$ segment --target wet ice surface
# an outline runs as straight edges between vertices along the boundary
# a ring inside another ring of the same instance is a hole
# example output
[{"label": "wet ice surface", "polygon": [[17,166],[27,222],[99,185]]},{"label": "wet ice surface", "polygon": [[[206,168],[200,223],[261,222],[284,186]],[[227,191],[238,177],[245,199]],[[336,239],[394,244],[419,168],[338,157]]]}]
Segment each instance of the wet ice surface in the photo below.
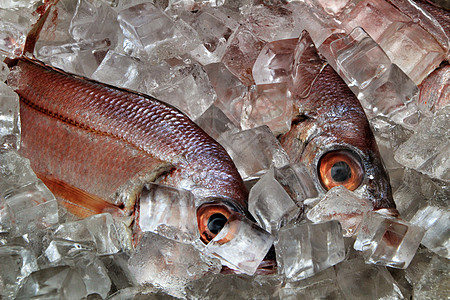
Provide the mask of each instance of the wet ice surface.
[{"label": "wet ice surface", "polygon": [[[78,2],[61,0],[43,30],[35,52],[37,58],[56,67],[109,84],[151,95],[179,108],[226,148],[244,179],[251,181],[249,209],[258,225],[240,217],[229,223],[207,247],[199,241],[191,193],[164,187],[157,191],[148,188],[140,208],[140,243],[132,248],[130,220],[103,214],[79,220],[70,215],[32,171],[28,161],[19,155],[20,134],[18,98],[6,84],[0,83],[0,299],[28,299],[32,297],[88,299],[215,299],[219,298],[296,299],[330,298],[335,299],[445,299],[448,295],[449,250],[448,127],[448,71],[441,71],[429,99],[418,99],[418,87],[448,54],[448,39],[435,21],[407,1],[327,1],[317,0],[293,1],[286,4],[251,1],[182,1],[156,2],[103,0]],[[311,65],[298,65],[300,56],[308,52],[310,45],[297,43],[303,29],[307,29],[319,51],[344,79],[360,100],[369,118],[392,183],[395,200],[402,220],[371,212],[371,203],[342,187],[334,188],[327,193],[317,188],[312,177],[302,165],[292,164],[276,137],[290,129],[294,96],[307,96],[309,82],[301,82],[301,67],[313,73],[321,67],[320,62],[310,61]],[[25,35],[39,15],[34,12],[41,1],[0,1],[0,57],[19,55],[25,41]],[[274,242],[278,268],[276,275],[252,275]],[[219,274],[223,265],[243,274]],[[0,64],[1,83],[7,78],[7,66]]]}]

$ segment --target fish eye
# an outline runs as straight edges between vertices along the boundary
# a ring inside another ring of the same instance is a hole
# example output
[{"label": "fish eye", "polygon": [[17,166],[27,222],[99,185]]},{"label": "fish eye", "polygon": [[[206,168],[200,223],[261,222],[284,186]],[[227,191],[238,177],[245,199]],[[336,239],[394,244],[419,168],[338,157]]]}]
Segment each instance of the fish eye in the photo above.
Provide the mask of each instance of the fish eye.
[{"label": "fish eye", "polygon": [[210,232],[214,234],[218,234],[222,228],[223,228],[227,221],[227,218],[223,215],[220,213],[216,213],[209,217],[208,221],[207,226]]},{"label": "fish eye", "polygon": [[352,151],[348,150],[336,150],[325,153],[320,159],[318,166],[319,179],[322,186],[327,190],[329,190],[334,187],[341,185],[352,191],[359,187],[362,182],[364,175],[364,170],[358,155]]},{"label": "fish eye", "polygon": [[197,208],[197,220],[200,233],[200,237],[203,242],[207,244],[218,234],[225,225],[233,211],[231,208],[226,205],[219,203],[206,203]]}]

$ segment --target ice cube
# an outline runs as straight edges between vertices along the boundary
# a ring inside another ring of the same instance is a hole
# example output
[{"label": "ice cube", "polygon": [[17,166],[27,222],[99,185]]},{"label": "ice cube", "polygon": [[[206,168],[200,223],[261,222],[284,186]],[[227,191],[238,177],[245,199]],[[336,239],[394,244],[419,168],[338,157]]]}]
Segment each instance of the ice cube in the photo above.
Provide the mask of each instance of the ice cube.
[{"label": "ice cube", "polygon": [[315,223],[325,222],[331,220],[336,220],[340,222],[345,237],[353,236],[356,232],[364,216],[364,214],[373,209],[372,203],[367,199],[362,198],[342,186],[338,186],[329,190],[326,194],[307,214],[308,219],[309,219]]},{"label": "ice cube", "polygon": [[448,266],[448,259],[439,256],[425,248],[419,248],[416,255],[409,266],[405,271],[405,277],[412,285],[412,291],[416,299],[444,299],[448,298],[449,291],[448,278],[449,267]]},{"label": "ice cube", "polygon": [[429,116],[433,115],[436,111],[450,104],[450,65],[446,65],[440,68],[439,68],[434,71],[421,83],[420,88],[420,94],[419,99],[418,106],[420,110],[425,116]]},{"label": "ice cube", "polygon": [[124,34],[124,35],[141,48],[152,47],[154,43],[160,42],[173,37],[175,29],[174,21],[164,13],[152,3],[143,3],[129,7],[120,11],[118,15],[118,20]]},{"label": "ice cube", "polygon": [[275,84],[267,84],[252,86],[244,99],[241,118],[241,128],[245,130],[257,127],[262,125],[266,125],[270,128],[274,135],[279,135],[288,132],[291,126],[291,122],[293,109],[293,101],[288,92],[286,83],[279,83]]},{"label": "ice cube", "polygon": [[[152,90],[150,94],[163,101],[177,107],[188,115],[193,120],[197,119],[202,113],[206,111],[209,107],[216,99],[216,95],[209,81],[206,73],[200,65],[187,65],[172,68],[168,74],[170,76],[168,81],[165,86],[160,86],[156,89]],[[158,74],[154,75],[158,77],[162,75]]]},{"label": "ice cube", "polygon": [[424,234],[424,230],[420,227],[397,218],[395,218],[379,212],[371,212],[366,213],[360,227],[354,247],[357,251],[362,251],[366,262],[403,269],[407,268],[413,257],[420,243]]},{"label": "ice cube", "polygon": [[267,126],[263,125],[252,129],[246,130],[236,133],[228,133],[221,136],[219,141],[224,147],[230,155],[236,165],[241,176],[245,179],[258,176],[266,171],[272,165],[278,168],[288,164],[289,159],[286,153],[278,141]]},{"label": "ice cube", "polygon": [[76,41],[84,41],[88,40],[93,41],[109,38],[111,40],[115,37],[119,27],[117,20],[117,14],[111,6],[99,1],[94,2],[84,1],[79,1],[74,14],[70,22],[69,32]]},{"label": "ice cube", "polygon": [[85,284],[82,277],[75,269],[68,266],[61,266],[57,267],[53,267],[42,269],[31,274],[26,278],[17,295],[17,299],[29,299],[33,297],[52,298],[56,296],[67,299],[81,299],[88,294]]},{"label": "ice cube", "polygon": [[4,83],[0,81],[0,149],[17,149],[20,144],[20,126],[19,103],[19,98],[17,94],[9,87]]},{"label": "ice cube", "polygon": [[137,286],[137,282],[131,273],[128,267],[128,263],[129,255],[123,252],[122,252],[111,255],[104,255],[99,257],[99,258],[105,267],[108,273],[108,276],[112,282],[112,286],[118,290],[128,288],[133,286]]},{"label": "ice cube", "polygon": [[419,210],[413,217],[410,222],[425,229],[426,231],[421,242],[421,244],[425,246],[432,251],[443,257],[450,258],[450,230],[448,226],[450,222],[450,213],[448,209],[429,205]]},{"label": "ice cube", "polygon": [[243,98],[247,90],[247,88],[221,63],[212,64],[205,66],[205,70],[217,95],[217,99],[215,103],[236,126],[240,126]]},{"label": "ice cube", "polygon": [[275,247],[279,269],[279,273],[284,274],[289,281],[298,281],[307,278],[344,260],[345,256],[344,242],[340,225],[338,221],[328,221],[330,222],[315,224],[307,223],[291,225],[286,226],[280,229]]},{"label": "ice cube", "polygon": [[82,220],[59,225],[53,232],[53,238],[65,239],[81,243],[87,243],[94,246],[98,254],[111,254],[116,253],[121,250],[120,247],[120,243],[114,222],[111,215],[107,213],[94,215]]},{"label": "ice cube", "polygon": [[449,181],[450,177],[449,167],[450,169],[450,140],[448,120],[450,115],[450,106],[446,106],[435,113],[434,116],[425,118],[419,124],[414,135],[397,149],[394,156],[397,161],[403,165],[428,175],[431,177]]},{"label": "ice cube", "polygon": [[262,299],[266,300],[273,299],[278,299],[278,290],[280,287],[281,281],[278,275],[261,275],[249,276],[242,274],[237,275],[221,274],[211,274],[190,283],[186,289],[187,299]]},{"label": "ice cube", "polygon": [[[8,76],[10,72],[9,67],[2,61],[6,58],[5,57],[1,52],[0,54],[0,80],[1,82],[5,82],[6,81]],[[3,84],[2,86],[2,91],[3,89]]]},{"label": "ice cube", "polygon": [[29,274],[38,269],[37,261],[32,252],[27,248],[20,246],[0,246],[0,295],[6,299],[15,299],[15,295],[20,285]]},{"label": "ice cube", "polygon": [[230,268],[249,275],[253,275],[269,250],[273,243],[274,239],[270,234],[242,215],[235,213],[230,216],[226,224],[212,241],[210,241],[203,251],[206,255],[211,256],[218,257],[222,263]]},{"label": "ice cube", "polygon": [[239,78],[244,85],[249,86],[253,85],[254,81],[252,73],[252,68],[259,54],[265,43],[244,26],[240,25],[230,38],[230,42],[228,43],[228,47],[222,59],[222,61],[229,71]]},{"label": "ice cube", "polygon": [[205,132],[213,138],[217,140],[222,134],[228,131],[237,132],[239,130],[224,113],[220,108],[213,104],[198,118],[195,120],[196,124],[200,126]]},{"label": "ice cube", "polygon": [[31,14],[25,14],[14,10],[0,9],[0,50],[4,53],[11,57],[17,57],[21,55],[24,47],[25,43],[26,36],[30,30],[34,20],[34,18],[31,18]]},{"label": "ice cube", "polygon": [[336,265],[337,282],[346,300],[347,299],[405,299],[398,285],[392,276],[385,267],[365,264],[361,258],[355,258]]},{"label": "ice cube", "polygon": [[16,234],[20,234],[46,228],[58,223],[58,205],[56,199],[47,187],[39,180],[8,191],[4,196],[15,217],[16,227]]},{"label": "ice cube", "polygon": [[244,13],[244,24],[258,37],[265,41],[270,42],[298,37],[298,33],[301,29],[300,19],[296,17],[289,4],[281,6],[279,5],[267,5],[256,2],[249,10],[250,11]]},{"label": "ice cube", "polygon": [[394,64],[398,65],[416,84],[420,84],[424,78],[436,68],[446,58],[446,52],[431,34],[417,24],[411,22],[394,24],[387,30],[383,34],[379,41],[380,46],[384,49]]},{"label": "ice cube", "polygon": [[314,183],[305,166],[301,163],[295,163],[293,164],[289,164],[275,170],[275,177],[278,182],[282,185],[285,190],[289,195],[297,204],[297,205],[301,205],[305,199],[310,198],[314,198],[318,196],[317,190]]},{"label": "ice cube", "polygon": [[13,219],[13,215],[10,208],[6,202],[6,201],[1,195],[0,198],[0,233],[7,233],[11,230],[12,226],[11,226],[14,221]]},{"label": "ice cube", "polygon": [[[106,53],[111,46],[111,42],[106,39],[90,42],[83,42],[54,45],[45,45],[40,48],[37,55],[38,59],[50,65],[81,76],[91,77],[94,72],[99,66],[106,54]],[[107,78],[97,78],[105,82],[109,82]],[[121,85],[114,82],[112,84],[119,86]],[[107,62],[111,65],[111,60]],[[115,73],[112,72],[108,75],[115,74]]]},{"label": "ice cube", "polygon": [[144,232],[150,231],[175,240],[188,243],[192,242],[199,238],[199,233],[197,223],[197,216],[194,195],[189,191],[153,183],[149,183],[144,186],[139,201],[139,227]]},{"label": "ice cube", "polygon": [[[383,161],[385,165],[388,170],[397,169],[402,167],[394,158],[394,151],[402,144],[412,135],[413,131],[409,130],[398,124],[386,117],[380,116],[374,117],[376,118],[371,119],[371,123],[380,153],[382,155]],[[391,180],[391,186],[392,184],[392,177]]]},{"label": "ice cube", "polygon": [[294,282],[287,282],[285,286],[280,291],[280,299],[286,299],[290,300],[301,299],[334,299],[338,300],[345,299],[342,292],[337,284],[336,275],[334,268],[329,268],[309,278]]},{"label": "ice cube", "polygon": [[168,291],[175,296],[181,296],[185,285],[189,282],[211,272],[217,274],[220,270],[220,264],[216,261],[213,262],[207,258],[192,245],[180,243],[149,232],[144,234],[139,245],[132,254],[128,262],[130,271],[134,276],[139,284],[150,284],[159,286]]},{"label": "ice cube", "polygon": [[198,47],[191,52],[192,56],[203,65],[220,62],[224,54],[230,37],[239,25],[238,23],[221,11],[215,10],[207,10],[209,11],[204,11],[194,17],[191,26],[196,29],[201,38],[202,42]]},{"label": "ice cube", "polygon": [[341,27],[340,22],[325,12],[322,7],[314,3],[302,1],[296,2],[291,2],[292,8],[296,15],[296,19],[298,20],[300,30],[306,30],[310,34],[313,41],[316,47],[319,47],[328,37],[334,33],[345,32]]},{"label": "ice cube", "polygon": [[0,152],[0,193],[4,196],[10,191],[20,187],[37,181],[37,177],[31,168],[29,160],[20,156],[16,151],[8,151],[4,152]]},{"label": "ice cube", "polygon": [[297,38],[292,39],[280,40],[268,43],[263,47],[256,60],[253,66],[252,73],[256,85],[268,84],[286,82],[290,80],[292,72],[292,67],[294,56],[294,51],[298,42]]},{"label": "ice cube", "polygon": [[273,234],[275,234],[281,227],[294,220],[299,216],[301,210],[295,203],[282,186],[275,178],[275,171],[272,166],[251,189],[250,191],[248,203],[249,211],[257,221],[260,226],[265,230]]},{"label": "ice cube", "polygon": [[128,89],[137,90],[140,84],[142,79],[140,75],[141,70],[139,66],[139,62],[136,60],[127,56],[109,50],[101,63],[92,75],[93,79],[119,87],[130,88]]},{"label": "ice cube", "polygon": [[399,12],[397,8],[385,1],[379,0],[374,1],[360,1],[353,10],[343,18],[343,25],[348,32],[359,26],[369,33],[372,38],[380,45],[387,54],[393,63],[397,65],[412,79],[414,83],[418,84],[433,70],[441,63],[445,56],[446,52],[430,33],[426,31],[407,16]]},{"label": "ice cube", "polygon": [[[336,62],[337,68],[343,74],[348,82],[359,89],[363,89],[370,85],[375,80],[388,70],[391,64],[391,61],[385,53],[376,43],[361,27],[356,27],[349,35],[331,42],[329,46],[333,57]],[[330,57],[327,59],[333,61]]]}]

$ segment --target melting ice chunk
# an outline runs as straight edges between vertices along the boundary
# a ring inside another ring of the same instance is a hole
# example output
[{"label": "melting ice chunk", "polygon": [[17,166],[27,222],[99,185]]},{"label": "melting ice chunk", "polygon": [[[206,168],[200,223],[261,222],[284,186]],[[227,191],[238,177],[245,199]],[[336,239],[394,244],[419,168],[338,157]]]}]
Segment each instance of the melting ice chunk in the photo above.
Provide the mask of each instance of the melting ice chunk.
[{"label": "melting ice chunk", "polygon": [[292,225],[288,225],[280,229],[278,236],[278,240],[275,244],[275,248],[277,256],[277,261],[279,265],[279,272],[285,275],[289,281],[295,281],[310,277],[316,273],[332,266],[344,260],[345,256],[344,242],[340,224],[336,221],[331,221],[326,223],[314,224],[308,223]]},{"label": "melting ice chunk", "polygon": [[263,125],[267,125],[275,135],[283,134],[289,131],[292,121],[293,101],[288,92],[286,83],[279,83],[275,84],[267,84],[252,86],[244,99],[241,118],[241,128],[245,130]]},{"label": "melting ice chunk", "polygon": [[255,218],[260,226],[267,231],[274,234],[283,226],[299,216],[301,209],[295,203],[282,186],[275,178],[275,171],[272,166],[250,190],[248,205],[249,205],[249,211]]},{"label": "melting ice chunk", "polygon": [[136,91],[141,83],[140,72],[139,64],[137,60],[110,50],[107,53],[101,63],[92,75],[92,78],[99,81],[119,87],[129,88]]},{"label": "melting ice chunk", "polygon": [[285,190],[289,195],[297,204],[297,205],[301,205],[305,199],[317,197],[318,193],[314,183],[305,166],[301,163],[295,163],[286,165],[280,168],[275,169],[275,177],[278,182],[282,185]]},{"label": "melting ice chunk", "polygon": [[[389,58],[376,42],[361,28],[357,27],[348,36],[334,35],[331,37],[321,46],[320,51],[343,78],[352,90],[358,97],[369,118],[373,117],[380,114],[388,115],[393,113],[409,104],[418,97],[418,88],[412,80],[394,64],[392,64]],[[409,115],[405,115],[401,120],[405,119]]]},{"label": "melting ice chunk", "polygon": [[218,273],[221,267],[217,260],[211,261],[200,252],[193,246],[189,244],[180,243],[149,232],[144,235],[135,251],[131,256],[128,262],[130,271],[134,276],[139,284],[151,284],[159,286],[170,291],[176,296],[182,294],[184,286],[191,281],[203,276],[208,273]]},{"label": "melting ice chunk", "polygon": [[209,135],[213,138],[217,140],[220,136],[222,134],[228,131],[237,132],[239,130],[224,113],[220,108],[213,104],[194,122],[198,125]]},{"label": "melting ice chunk", "polygon": [[366,214],[359,229],[357,238],[354,247],[355,250],[362,251],[366,262],[387,266],[404,269],[408,267],[422,239],[424,232],[422,228],[402,220],[377,212],[370,212]]},{"label": "melting ice chunk", "polygon": [[13,222],[13,216],[11,211],[9,207],[4,198],[0,196],[0,233],[6,233],[10,231],[11,229],[11,225]]},{"label": "melting ice chunk", "polygon": [[450,180],[450,135],[449,126],[450,106],[446,106],[435,113],[434,116],[425,118],[419,123],[415,134],[410,137],[410,139],[400,146],[395,153],[395,159],[404,166],[415,169],[432,177],[444,180]]},{"label": "melting ice chunk", "polygon": [[139,223],[140,229],[144,232],[150,231],[181,242],[192,242],[199,238],[195,201],[193,194],[189,191],[152,183],[149,183],[144,186],[139,202],[140,206],[139,213]]},{"label": "melting ice chunk", "polygon": [[241,25],[233,34],[230,38],[230,41],[227,49],[222,59],[222,61],[228,69],[232,73],[241,80],[242,83],[248,86],[253,85],[254,81],[252,73],[252,68],[259,54],[265,43],[257,37],[248,29],[245,26]]},{"label": "melting ice chunk", "polygon": [[293,282],[287,282],[285,286],[280,291],[280,299],[287,299],[291,300],[300,299],[330,299],[343,300],[344,298],[343,294],[337,284],[336,274],[334,268],[329,268],[320,272],[312,277]]},{"label": "melting ice chunk", "polygon": [[397,283],[386,268],[378,266],[365,264],[363,260],[359,258],[355,258],[341,263],[336,266],[337,280],[339,286],[346,299],[403,299],[407,298],[402,293]]},{"label": "melting ice chunk", "polygon": [[68,223],[62,224],[56,228],[53,234],[54,238],[64,239],[93,245],[96,249],[98,254],[110,254],[117,253],[120,249],[120,244],[116,228],[111,215],[107,213],[90,216],[82,220]]},{"label": "melting ice chunk", "polygon": [[22,157],[14,151],[0,152],[0,195],[4,197],[15,217],[16,227],[16,234],[20,235],[26,232],[48,227],[58,222],[58,211],[57,202],[55,198],[48,188],[35,175],[30,166],[29,160]]},{"label": "melting ice chunk", "polygon": [[212,241],[210,241],[203,251],[206,255],[218,257],[223,264],[233,269],[249,275],[253,275],[269,250],[273,243],[274,239],[270,234],[240,214],[237,213],[230,216],[226,224]]},{"label": "melting ice chunk", "polygon": [[369,200],[361,198],[356,195],[342,186],[338,186],[329,190],[323,199],[320,200],[307,214],[308,219],[316,223],[323,222],[331,220],[335,220],[339,221],[342,227],[344,236],[347,237],[353,236],[356,232],[364,216],[364,214],[373,209],[373,205]]},{"label": "melting ice chunk", "polygon": [[397,8],[385,1],[381,0],[366,0],[358,3],[352,11],[344,16],[343,20],[343,25],[348,32],[359,26],[365,29],[376,42],[383,48],[394,64],[398,65],[417,85],[433,70],[440,64],[445,57],[446,51],[432,35],[407,16],[399,12]]},{"label": "melting ice chunk", "polygon": [[22,54],[23,47],[25,44],[26,36],[30,29],[33,23],[33,19],[30,19],[31,16],[11,10],[2,9],[0,12],[0,25],[1,29],[0,38],[0,50],[5,53],[12,57],[16,57]]},{"label": "melting ice chunk", "polygon": [[0,149],[17,149],[20,143],[20,128],[19,105],[19,99],[17,94],[13,92],[13,90],[4,83],[0,81]]},{"label": "melting ice chunk", "polygon": [[27,248],[20,246],[0,246],[0,295],[8,299],[13,299],[20,285],[26,277],[32,272],[38,269],[37,261],[32,252]]},{"label": "melting ice chunk", "polygon": [[19,291],[16,299],[29,299],[33,297],[51,298],[58,294],[60,298],[73,299],[81,299],[88,294],[85,284],[82,277],[75,269],[68,266],[60,266],[56,267],[44,268],[29,275],[24,282]]},{"label": "melting ice chunk", "polygon": [[292,65],[294,57],[294,51],[298,42],[297,38],[293,39],[279,40],[267,44],[263,47],[254,64],[252,72],[256,85],[289,82],[292,72]]},{"label": "melting ice chunk", "polygon": [[276,167],[281,167],[289,163],[288,155],[281,146],[279,142],[266,125],[236,133],[225,134],[219,139],[219,143],[221,143],[230,155],[237,167],[240,174],[244,179],[257,176],[265,172],[272,164]]}]

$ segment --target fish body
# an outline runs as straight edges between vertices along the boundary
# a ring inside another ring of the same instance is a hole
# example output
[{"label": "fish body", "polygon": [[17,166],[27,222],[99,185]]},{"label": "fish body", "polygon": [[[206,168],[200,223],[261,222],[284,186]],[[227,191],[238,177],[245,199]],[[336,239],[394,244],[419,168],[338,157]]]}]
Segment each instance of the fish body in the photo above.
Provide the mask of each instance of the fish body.
[{"label": "fish body", "polygon": [[[217,201],[232,210],[245,213],[247,204],[247,190],[233,162],[222,146],[216,142],[179,110],[154,98],[72,75],[45,65],[32,59],[20,58],[10,75],[8,82],[20,96],[22,127],[22,154],[30,160],[35,171],[56,195],[69,200],[68,205],[81,215],[96,213],[116,207],[116,211],[128,214],[132,212],[138,195],[145,182],[158,180],[162,183],[191,190],[199,200],[199,204]],[[78,209],[86,195],[98,201],[98,207]],[[83,191],[77,194],[73,191]]]}]

